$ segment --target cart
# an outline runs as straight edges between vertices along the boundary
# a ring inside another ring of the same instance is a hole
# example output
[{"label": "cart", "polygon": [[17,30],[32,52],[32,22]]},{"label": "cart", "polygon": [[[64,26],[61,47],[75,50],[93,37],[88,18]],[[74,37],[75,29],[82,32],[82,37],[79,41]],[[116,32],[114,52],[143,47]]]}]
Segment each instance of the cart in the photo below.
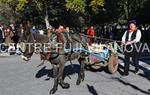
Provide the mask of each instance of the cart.
[{"label": "cart", "polygon": [[65,49],[66,52],[68,52],[72,50],[75,51],[82,51],[86,53],[87,56],[88,54],[88,61],[87,59],[84,63],[91,68],[95,70],[97,70],[103,67],[107,67],[109,72],[113,74],[114,73],[117,71],[118,67],[118,60],[117,47],[117,43],[115,42],[107,42],[109,43],[101,44],[92,44],[92,46],[88,46],[88,50],[83,48],[77,48],[69,49]]},{"label": "cart", "polygon": [[115,42],[110,42],[107,44],[92,44],[92,46],[89,46],[89,50],[87,51],[85,51],[89,54],[88,61],[89,62],[85,62],[86,64],[92,68],[92,69],[97,70],[103,67],[107,67],[109,72],[113,74],[114,73],[117,71],[118,67],[118,60],[117,47],[117,43]]}]

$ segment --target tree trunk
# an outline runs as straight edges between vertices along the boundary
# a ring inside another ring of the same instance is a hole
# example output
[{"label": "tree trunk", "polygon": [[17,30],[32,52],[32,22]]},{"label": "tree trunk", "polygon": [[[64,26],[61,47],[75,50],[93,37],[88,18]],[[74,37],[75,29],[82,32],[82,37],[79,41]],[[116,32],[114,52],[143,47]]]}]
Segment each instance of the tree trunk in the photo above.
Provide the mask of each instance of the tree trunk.
[{"label": "tree trunk", "polygon": [[129,18],[129,9],[128,2],[126,2],[125,1],[124,6],[125,17],[127,17],[124,19],[128,20]]},{"label": "tree trunk", "polygon": [[46,15],[45,18],[46,29],[48,29],[50,25],[48,19],[48,15]]},{"label": "tree trunk", "polygon": [[48,29],[50,25],[48,18],[49,18],[48,13],[48,11],[47,0],[44,0],[45,10],[45,16],[44,20],[45,18],[46,29]]}]

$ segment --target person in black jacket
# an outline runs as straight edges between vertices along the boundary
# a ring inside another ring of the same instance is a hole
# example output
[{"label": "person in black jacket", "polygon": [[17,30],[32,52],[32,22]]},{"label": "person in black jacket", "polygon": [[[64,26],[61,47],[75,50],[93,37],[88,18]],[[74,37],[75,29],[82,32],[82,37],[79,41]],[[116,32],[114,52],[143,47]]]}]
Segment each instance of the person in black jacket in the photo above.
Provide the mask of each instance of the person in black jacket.
[{"label": "person in black jacket", "polygon": [[5,35],[3,30],[3,26],[1,24],[0,26],[0,43],[3,43],[4,41]]},{"label": "person in black jacket", "polygon": [[129,69],[130,61],[130,57],[131,57],[135,67],[135,69],[134,73],[136,74],[139,70],[139,64],[138,55],[139,51],[136,49],[139,47],[139,43],[141,38],[141,32],[138,28],[137,30],[137,24],[135,20],[131,20],[129,23],[129,27],[128,29],[124,34],[122,38],[122,43],[124,44],[124,48],[125,62],[123,77],[125,77],[129,75]]}]

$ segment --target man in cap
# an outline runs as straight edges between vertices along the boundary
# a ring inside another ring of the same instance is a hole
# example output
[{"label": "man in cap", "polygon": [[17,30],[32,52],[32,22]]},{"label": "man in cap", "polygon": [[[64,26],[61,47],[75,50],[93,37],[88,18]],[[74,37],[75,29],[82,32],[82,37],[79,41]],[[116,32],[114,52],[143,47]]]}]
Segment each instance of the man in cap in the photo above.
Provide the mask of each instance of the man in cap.
[{"label": "man in cap", "polygon": [[124,51],[125,63],[123,77],[125,77],[129,75],[129,71],[130,59],[131,56],[133,63],[135,67],[135,71],[134,72],[135,74],[138,73],[139,69],[139,64],[138,55],[139,51],[136,49],[139,47],[139,43],[141,38],[141,32],[138,28],[137,30],[137,24],[135,20],[131,20],[130,22],[129,20],[129,25],[128,29],[124,34],[122,38],[122,42],[124,45]]}]

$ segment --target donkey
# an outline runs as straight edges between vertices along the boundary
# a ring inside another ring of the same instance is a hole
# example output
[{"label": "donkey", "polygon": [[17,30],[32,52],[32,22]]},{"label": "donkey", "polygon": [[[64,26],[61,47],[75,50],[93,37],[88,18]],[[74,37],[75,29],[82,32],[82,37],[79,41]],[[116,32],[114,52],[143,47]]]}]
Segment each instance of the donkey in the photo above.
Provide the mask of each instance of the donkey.
[{"label": "donkey", "polygon": [[[67,89],[70,88],[70,84],[69,83],[65,83],[64,80],[63,75],[65,64],[68,61],[75,60],[73,59],[78,59],[78,61],[80,64],[80,72],[78,73],[78,77],[76,83],[78,85],[82,82],[80,81],[84,81],[85,74],[84,73],[84,68],[85,64],[84,63],[86,60],[87,54],[84,52],[79,50],[75,51],[73,51],[73,49],[76,45],[77,43],[80,44],[81,47],[85,49],[88,49],[87,40],[88,39],[84,36],[76,33],[71,33],[70,32],[69,37],[66,37],[65,33],[56,33],[54,32],[52,33],[50,38],[49,38],[46,36],[38,34],[31,33],[28,28],[26,28],[19,40],[19,43],[24,43],[24,44],[22,47],[21,45],[22,57],[25,61],[29,61],[33,54],[35,49],[34,44],[36,43],[40,43],[42,44],[41,49],[40,55],[45,55],[45,57],[49,56],[49,57],[45,59],[48,60],[52,65],[54,79],[54,83],[53,87],[50,91],[49,93],[52,94],[54,94],[57,90],[59,84],[63,89]],[[53,47],[52,50],[54,49],[58,49],[54,46],[58,43],[62,43],[62,48],[60,48],[56,51],[45,53],[43,49],[43,43],[47,43],[51,44],[47,46],[52,47]],[[26,43],[34,43],[30,45],[30,49],[29,47],[29,44]],[[69,50],[68,47],[69,43],[71,48]]]}]

